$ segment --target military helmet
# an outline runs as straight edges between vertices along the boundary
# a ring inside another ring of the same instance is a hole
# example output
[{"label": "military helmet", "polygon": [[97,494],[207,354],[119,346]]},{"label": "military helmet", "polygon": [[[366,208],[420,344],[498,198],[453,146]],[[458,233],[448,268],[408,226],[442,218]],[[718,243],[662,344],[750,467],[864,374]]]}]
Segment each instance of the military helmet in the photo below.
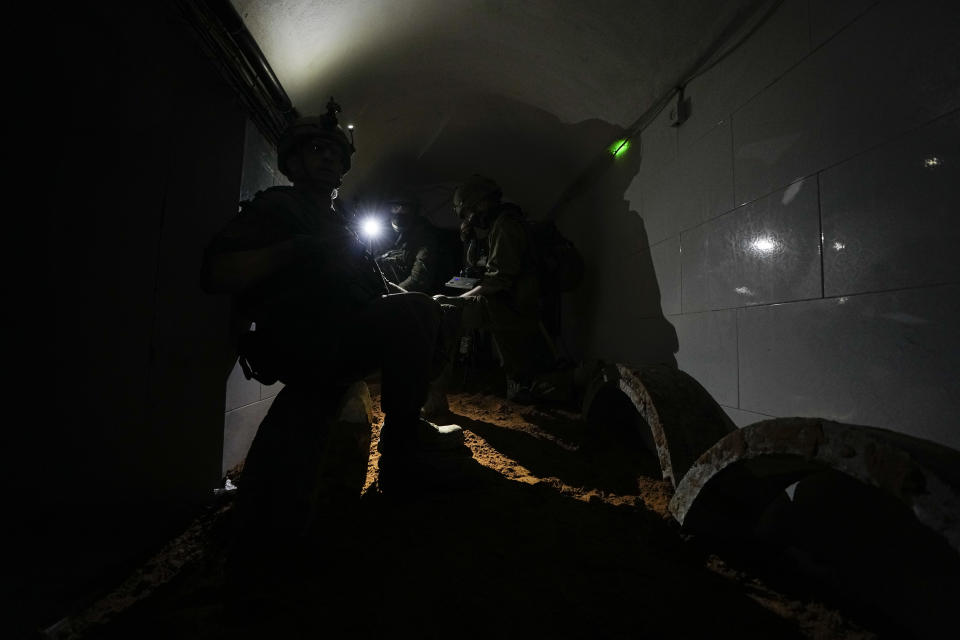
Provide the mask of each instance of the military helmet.
[{"label": "military helmet", "polygon": [[327,104],[327,111],[324,115],[301,117],[289,124],[283,132],[278,143],[277,156],[279,170],[290,179],[288,162],[289,158],[305,140],[319,138],[332,141],[339,147],[342,153],[343,164],[345,173],[351,168],[350,156],[355,152],[355,148],[351,140],[339,125],[336,115],[341,109],[332,97]]},{"label": "military helmet", "polygon": [[455,190],[453,198],[453,206],[455,213],[462,219],[470,208],[481,202],[488,199],[499,201],[502,196],[502,190],[494,180],[474,173]]},{"label": "military helmet", "polygon": [[420,212],[420,203],[418,198],[412,191],[406,190],[398,190],[386,199],[386,204],[390,215],[391,225],[395,232],[399,232],[410,227],[414,222]]}]

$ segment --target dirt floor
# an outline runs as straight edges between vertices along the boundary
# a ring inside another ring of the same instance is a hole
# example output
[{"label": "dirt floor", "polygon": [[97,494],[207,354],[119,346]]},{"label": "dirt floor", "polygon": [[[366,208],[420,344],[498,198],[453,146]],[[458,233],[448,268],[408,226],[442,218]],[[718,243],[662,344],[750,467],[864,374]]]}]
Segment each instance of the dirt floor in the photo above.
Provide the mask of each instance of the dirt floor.
[{"label": "dirt floor", "polygon": [[232,607],[223,586],[224,547],[233,504],[230,492],[113,593],[49,633],[55,638],[369,638],[393,636],[424,638],[857,638],[900,637],[884,632],[881,618],[825,601],[800,580],[777,580],[758,563],[735,561],[681,533],[667,509],[672,487],[660,478],[656,459],[614,425],[584,425],[575,408],[541,408],[507,402],[494,384],[451,395],[452,420],[463,426],[471,454],[465,475],[439,475],[420,490],[395,497],[378,490],[376,441],[382,416],[378,406],[366,487],[354,510],[324,525],[311,550],[297,553],[281,584],[263,586],[269,603],[261,609]]}]

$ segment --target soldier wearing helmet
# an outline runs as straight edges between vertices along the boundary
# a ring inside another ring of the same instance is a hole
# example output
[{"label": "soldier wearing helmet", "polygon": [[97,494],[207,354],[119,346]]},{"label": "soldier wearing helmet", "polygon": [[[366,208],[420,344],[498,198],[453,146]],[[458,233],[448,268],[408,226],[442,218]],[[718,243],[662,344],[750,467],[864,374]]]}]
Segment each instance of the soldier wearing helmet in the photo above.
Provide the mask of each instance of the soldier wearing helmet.
[{"label": "soldier wearing helmet", "polygon": [[[269,384],[278,379],[291,389],[323,391],[359,380],[378,369],[382,371],[382,405],[386,416],[379,446],[386,459],[418,451],[459,448],[463,442],[463,432],[457,425],[437,426],[419,417],[430,379],[437,373],[444,356],[436,346],[441,309],[430,297],[391,287],[346,218],[331,206],[343,176],[350,167],[354,147],[337,122],[338,105],[331,99],[325,115],[298,119],[283,132],[278,145],[278,166],[294,185],[269,188],[242,205],[241,212],[213,239],[206,251],[203,272],[204,288],[211,293],[233,293],[240,311],[255,322],[257,329],[244,335],[239,353],[247,375]],[[395,340],[398,326],[403,330],[404,340]],[[272,452],[260,452],[259,457],[269,457]]]},{"label": "soldier wearing helmet", "polygon": [[351,157],[355,150],[354,146],[338,123],[336,114],[341,110],[332,98],[324,115],[303,117],[297,119],[283,131],[277,146],[277,160],[280,171],[290,180],[294,182],[294,174],[301,171],[304,166],[304,160],[310,156],[304,151],[314,151],[319,147],[327,148],[338,154],[342,169],[332,188],[340,187],[342,177],[351,167]]},{"label": "soldier wearing helmet", "polygon": [[[461,237],[467,246],[467,266],[482,274],[479,285],[457,297],[435,296],[439,302],[460,308],[460,329],[484,329],[490,331],[498,347],[508,382],[508,397],[515,399],[528,395],[535,375],[552,367],[556,359],[541,326],[539,309],[540,295],[535,259],[523,218],[523,212],[516,204],[502,201],[502,189],[493,179],[474,174],[456,189],[453,198],[453,207],[461,222]],[[438,383],[431,390],[428,406],[443,406],[443,390]]]},{"label": "soldier wearing helmet", "polygon": [[454,273],[445,273],[445,248],[438,229],[421,215],[419,201],[413,193],[399,191],[387,200],[392,228],[398,235],[392,248],[376,259],[388,278],[404,290],[433,294],[442,292],[444,282]]}]

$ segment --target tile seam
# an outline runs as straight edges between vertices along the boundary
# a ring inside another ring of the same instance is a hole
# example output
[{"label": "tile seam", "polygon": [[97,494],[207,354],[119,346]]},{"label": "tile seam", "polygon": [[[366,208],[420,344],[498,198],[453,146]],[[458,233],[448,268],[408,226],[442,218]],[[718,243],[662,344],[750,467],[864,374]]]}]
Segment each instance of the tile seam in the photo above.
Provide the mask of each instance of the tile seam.
[{"label": "tile seam", "polygon": [[[712,223],[717,220],[747,206],[769,197],[776,193],[784,190],[797,183],[816,177],[825,172],[861,156],[877,150],[886,145],[898,142],[907,136],[919,130],[960,113],[960,106],[930,119],[921,124],[899,132],[893,137],[859,151],[850,156],[844,158],[791,181],[787,183],[744,202],[738,204],[732,208],[695,225],[680,230],[680,233],[687,232]],[[658,244],[670,238],[656,241]],[[735,167],[733,172],[735,181]]]},{"label": "tile seam", "polygon": [[238,406],[232,409],[226,410],[224,411],[224,415],[246,408],[265,402],[277,396],[273,396],[263,399],[257,400],[253,402]]},{"label": "tile seam", "polygon": [[687,315],[725,311],[749,310],[759,308],[765,308],[774,306],[826,300],[836,300],[840,298],[849,298],[886,293],[893,293],[903,291],[912,291],[922,289],[943,287],[960,284],[960,280],[948,280],[931,283],[927,283],[904,287],[871,290],[852,293],[832,294],[827,296],[802,298],[743,306],[710,308],[682,312],[678,314],[668,314],[672,317]]}]

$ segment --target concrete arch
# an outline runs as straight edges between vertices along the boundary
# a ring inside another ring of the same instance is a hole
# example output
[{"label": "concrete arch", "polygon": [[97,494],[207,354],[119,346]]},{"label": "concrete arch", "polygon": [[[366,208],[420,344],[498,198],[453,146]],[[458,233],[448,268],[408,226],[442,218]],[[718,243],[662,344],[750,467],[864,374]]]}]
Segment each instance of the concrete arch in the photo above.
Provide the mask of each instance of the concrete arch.
[{"label": "concrete arch", "polygon": [[658,457],[663,476],[675,486],[698,457],[720,439],[737,429],[723,410],[696,380],[681,370],[665,365],[653,365],[633,368],[620,364],[604,364],[590,382],[585,392],[582,415],[588,421],[602,409],[605,397],[612,393],[623,393],[649,428],[649,437]]},{"label": "concrete arch", "polygon": [[884,492],[906,506],[923,525],[945,538],[953,549],[960,550],[960,453],[938,444],[884,429],[838,423],[818,418],[777,418],[749,425],[724,437],[699,458],[681,480],[670,503],[670,510],[685,529],[729,536],[747,535],[759,515],[785,488],[809,475],[827,470],[837,471]]}]

